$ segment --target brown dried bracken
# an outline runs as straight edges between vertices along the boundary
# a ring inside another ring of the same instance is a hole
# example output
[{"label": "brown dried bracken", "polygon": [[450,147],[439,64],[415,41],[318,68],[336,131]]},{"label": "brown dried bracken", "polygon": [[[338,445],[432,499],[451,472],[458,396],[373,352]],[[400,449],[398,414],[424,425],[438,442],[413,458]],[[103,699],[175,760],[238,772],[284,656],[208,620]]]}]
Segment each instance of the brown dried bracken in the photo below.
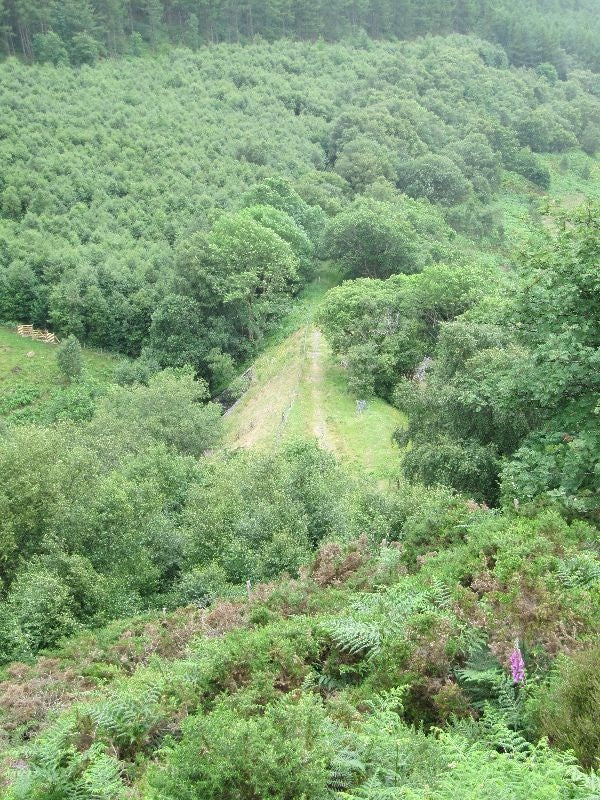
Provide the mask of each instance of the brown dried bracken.
[{"label": "brown dried bracken", "polygon": [[336,585],[343,583],[369,560],[368,539],[363,534],[357,541],[350,544],[348,550],[345,555],[341,546],[335,542],[327,543],[320,548],[314,563],[312,573],[313,580],[321,587]]}]

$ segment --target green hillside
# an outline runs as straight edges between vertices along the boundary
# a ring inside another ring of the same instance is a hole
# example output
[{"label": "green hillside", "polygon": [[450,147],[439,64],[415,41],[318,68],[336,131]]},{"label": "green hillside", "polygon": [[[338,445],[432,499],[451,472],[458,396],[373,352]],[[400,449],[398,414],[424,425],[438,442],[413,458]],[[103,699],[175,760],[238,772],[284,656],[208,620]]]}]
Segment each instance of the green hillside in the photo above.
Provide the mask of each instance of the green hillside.
[{"label": "green hillside", "polygon": [[[600,651],[600,155],[599,0],[246,0],[0,0],[0,302],[0,798],[8,800],[592,800],[600,799]],[[15,322],[55,331],[60,348],[16,336]]]},{"label": "green hillside", "polygon": [[[59,400],[65,389],[65,382],[56,363],[56,346],[19,336],[14,329],[0,326],[0,416],[13,421],[32,421],[43,416],[47,409]],[[111,380],[117,359],[113,356],[86,349],[83,354],[85,380],[89,383],[101,386]]]}]

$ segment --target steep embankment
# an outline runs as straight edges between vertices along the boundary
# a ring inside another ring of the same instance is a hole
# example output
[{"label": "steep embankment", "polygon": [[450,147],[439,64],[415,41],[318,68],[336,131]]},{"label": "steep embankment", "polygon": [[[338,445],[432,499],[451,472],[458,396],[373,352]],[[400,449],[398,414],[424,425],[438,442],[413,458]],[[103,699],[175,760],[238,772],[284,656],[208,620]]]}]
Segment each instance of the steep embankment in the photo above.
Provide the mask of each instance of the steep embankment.
[{"label": "steep embankment", "polygon": [[370,399],[361,413],[358,408],[357,399],[347,391],[343,367],[338,364],[321,332],[313,322],[315,312],[326,290],[339,280],[330,267],[325,267],[309,288],[286,325],[287,337],[270,343],[253,367],[253,381],[249,389],[225,417],[227,444],[233,448],[274,447],[281,442],[295,438],[316,438],[321,447],[332,452],[352,467],[381,481],[390,478],[397,469],[398,450],[392,439],[393,432],[405,422],[404,415],[380,399]]}]

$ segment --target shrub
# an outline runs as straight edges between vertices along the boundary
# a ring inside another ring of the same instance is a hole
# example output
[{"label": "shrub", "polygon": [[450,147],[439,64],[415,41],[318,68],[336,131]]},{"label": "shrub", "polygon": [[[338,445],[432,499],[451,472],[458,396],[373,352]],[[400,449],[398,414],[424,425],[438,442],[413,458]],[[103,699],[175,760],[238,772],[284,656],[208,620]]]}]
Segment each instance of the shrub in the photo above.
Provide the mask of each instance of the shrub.
[{"label": "shrub", "polygon": [[596,154],[600,148],[600,125],[590,122],[585,127],[581,136],[581,147],[588,155],[592,156]]},{"label": "shrub", "polygon": [[125,360],[121,361],[116,367],[114,371],[114,382],[121,386],[131,386],[137,384],[141,384],[148,385],[150,378],[160,370],[159,363],[147,354],[133,361]]},{"label": "shrub", "polygon": [[56,354],[57,363],[63,377],[68,381],[79,378],[83,368],[83,364],[81,346],[76,336],[70,335],[66,340],[59,348]]},{"label": "shrub", "polygon": [[24,571],[13,583],[7,604],[13,618],[22,632],[22,636],[30,653],[35,653],[38,649],[55,645],[59,639],[75,632],[78,627],[74,614],[73,600],[68,587],[59,577],[44,569]]},{"label": "shrub", "polygon": [[600,674],[598,668],[600,661],[600,645],[597,644],[571,658],[562,657],[558,660],[556,670],[549,682],[530,703],[530,713],[540,733],[548,738],[552,745],[564,750],[571,749],[585,768],[591,768],[598,765],[600,757],[600,727],[598,723],[600,716]]},{"label": "shrub", "polygon": [[86,32],[79,32],[74,35],[71,44],[71,59],[74,64],[79,66],[84,64],[93,65],[98,59],[100,47],[98,41],[96,40]]},{"label": "shrub", "polygon": [[543,189],[548,189],[550,185],[550,173],[546,166],[528,149],[521,149],[512,158],[510,162],[509,169],[521,175],[536,185]]},{"label": "shrub", "polygon": [[404,472],[409,479],[417,480],[429,486],[442,484],[471,495],[475,500],[495,500],[498,492],[497,481],[498,461],[493,446],[483,446],[473,440],[456,441],[442,435],[416,446],[406,453],[404,461]]},{"label": "shrub", "polygon": [[55,65],[64,64],[68,64],[69,59],[65,45],[59,35],[52,31],[48,31],[45,33],[37,33],[33,38],[33,49],[36,60],[42,63],[51,63]]},{"label": "shrub", "polygon": [[329,727],[320,701],[308,695],[296,703],[288,699],[269,706],[264,714],[244,718],[222,701],[210,714],[194,717],[184,724],[184,739],[170,751],[167,768],[163,771],[154,768],[150,778],[157,800],[237,800],[283,800],[287,798],[303,798],[307,800],[320,800],[327,796],[330,760],[333,754],[328,735]]}]

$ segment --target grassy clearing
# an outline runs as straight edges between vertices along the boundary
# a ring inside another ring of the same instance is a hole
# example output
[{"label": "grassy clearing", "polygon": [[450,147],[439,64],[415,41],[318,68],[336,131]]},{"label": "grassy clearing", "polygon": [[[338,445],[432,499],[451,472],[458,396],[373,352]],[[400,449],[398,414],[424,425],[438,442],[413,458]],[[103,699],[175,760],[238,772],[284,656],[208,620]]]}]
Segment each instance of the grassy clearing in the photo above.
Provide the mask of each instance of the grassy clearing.
[{"label": "grassy clearing", "polygon": [[[37,407],[65,385],[56,363],[56,346],[21,337],[12,329],[0,326],[0,416],[6,417],[21,409]],[[83,354],[85,374],[86,378],[102,383],[110,381],[116,360],[113,356],[86,349]]]},{"label": "grassy clearing", "polygon": [[[347,391],[347,379],[343,368],[337,364],[324,337],[318,339],[318,354],[314,349],[314,327],[308,330],[309,349],[304,362],[303,374],[298,393],[282,437],[288,440],[311,435],[319,439],[324,447],[338,454],[354,471],[358,471],[381,483],[390,480],[398,471],[399,450],[392,439],[393,433],[406,423],[405,416],[384,401],[377,398],[369,400],[365,409],[361,414],[357,413],[357,399]],[[319,366],[315,371],[315,360]]]},{"label": "grassy clearing", "polygon": [[541,190],[520,176],[513,173],[505,173],[499,203],[502,212],[506,238],[502,250],[508,254],[517,250],[533,224],[537,226],[542,222],[540,210],[548,200],[558,209],[569,210],[588,200],[600,201],[600,161],[580,151],[573,151],[565,154],[543,154],[539,156],[551,174],[551,183],[548,191]]},{"label": "grassy clearing", "polygon": [[316,278],[301,296],[295,307],[254,364],[255,379],[250,388],[225,418],[227,443],[232,447],[272,448],[282,442],[297,439],[316,438],[322,447],[335,453],[354,470],[384,484],[397,473],[399,451],[391,438],[395,430],[405,424],[405,416],[382,400],[371,399],[362,415],[357,413],[356,398],[347,391],[344,370],[336,362],[325,339],[313,323],[314,313],[327,290],[340,282],[340,276],[330,264],[322,266]]}]

